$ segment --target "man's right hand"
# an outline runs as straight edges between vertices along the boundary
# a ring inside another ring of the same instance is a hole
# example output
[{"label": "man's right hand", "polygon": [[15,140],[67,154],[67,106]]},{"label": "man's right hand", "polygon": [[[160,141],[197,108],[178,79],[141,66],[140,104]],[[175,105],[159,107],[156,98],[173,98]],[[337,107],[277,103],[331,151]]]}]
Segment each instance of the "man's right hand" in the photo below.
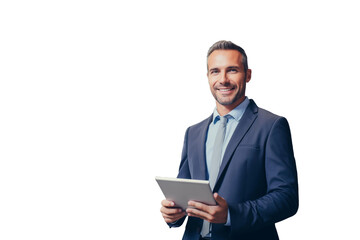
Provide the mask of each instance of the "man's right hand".
[{"label": "man's right hand", "polygon": [[175,205],[175,203],[171,201],[165,200],[164,199],[161,203],[162,206],[160,210],[164,219],[166,223],[172,223],[180,219],[186,215],[186,212],[184,211],[180,208],[174,207]]}]

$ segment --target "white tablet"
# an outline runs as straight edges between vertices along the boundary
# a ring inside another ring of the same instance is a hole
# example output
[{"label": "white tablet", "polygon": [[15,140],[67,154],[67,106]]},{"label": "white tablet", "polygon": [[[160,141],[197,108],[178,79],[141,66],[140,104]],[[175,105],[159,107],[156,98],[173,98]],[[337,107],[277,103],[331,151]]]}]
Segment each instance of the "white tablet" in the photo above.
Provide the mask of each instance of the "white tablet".
[{"label": "white tablet", "polygon": [[155,178],[159,185],[166,199],[175,202],[175,207],[180,207],[185,210],[188,206],[188,201],[192,200],[200,202],[209,205],[216,205],[216,202],[213,196],[209,183],[209,181],[201,180],[185,179],[175,178],[155,177]]}]

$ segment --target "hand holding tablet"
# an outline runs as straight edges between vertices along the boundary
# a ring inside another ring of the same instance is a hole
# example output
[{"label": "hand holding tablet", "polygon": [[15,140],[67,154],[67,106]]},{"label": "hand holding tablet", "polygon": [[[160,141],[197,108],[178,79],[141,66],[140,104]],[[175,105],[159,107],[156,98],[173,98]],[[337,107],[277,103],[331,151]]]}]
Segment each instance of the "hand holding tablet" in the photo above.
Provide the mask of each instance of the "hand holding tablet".
[{"label": "hand holding tablet", "polygon": [[175,207],[180,207],[184,211],[189,207],[187,202],[192,201],[200,202],[209,205],[217,205],[209,185],[209,181],[188,179],[172,178],[157,177],[155,178],[159,185],[166,199],[175,203]]},{"label": "hand holding tablet", "polygon": [[193,217],[197,217],[212,223],[226,223],[228,218],[228,206],[226,200],[217,193],[213,194],[209,185],[209,181],[185,179],[171,178],[156,177],[156,181],[157,181],[166,198],[167,199],[162,201],[162,206],[161,211],[164,218],[167,223],[173,223],[180,219],[186,215]]}]

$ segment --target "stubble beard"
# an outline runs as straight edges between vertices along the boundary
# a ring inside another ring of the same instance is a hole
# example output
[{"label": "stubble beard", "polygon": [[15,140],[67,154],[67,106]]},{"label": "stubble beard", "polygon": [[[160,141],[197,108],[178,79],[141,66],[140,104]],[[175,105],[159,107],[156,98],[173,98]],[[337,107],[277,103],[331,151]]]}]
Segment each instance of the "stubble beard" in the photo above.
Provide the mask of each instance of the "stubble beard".
[{"label": "stubble beard", "polygon": [[240,86],[234,85],[230,83],[224,84],[220,86],[223,87],[227,87],[232,88],[237,91],[236,92],[234,95],[225,96],[225,97],[222,96],[220,91],[216,90],[220,87],[218,86],[213,86],[215,87],[211,89],[212,94],[217,103],[221,104],[219,105],[227,106],[231,105],[235,103],[246,96],[245,95],[246,82],[244,80],[243,85],[241,83]]},{"label": "stubble beard", "polygon": [[[244,92],[240,92],[238,89],[238,92],[231,98],[231,96],[224,98],[220,96],[218,97],[214,91],[213,94],[213,95],[216,101],[220,104],[224,106],[232,105],[233,104],[244,96]],[[228,98],[229,98],[231,99],[227,99]]]}]

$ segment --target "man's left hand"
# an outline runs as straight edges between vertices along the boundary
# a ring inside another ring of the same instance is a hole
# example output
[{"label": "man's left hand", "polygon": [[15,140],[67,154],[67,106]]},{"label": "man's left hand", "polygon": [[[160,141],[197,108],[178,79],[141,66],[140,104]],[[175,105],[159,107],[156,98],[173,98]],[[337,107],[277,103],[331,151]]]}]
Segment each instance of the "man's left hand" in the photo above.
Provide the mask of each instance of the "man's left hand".
[{"label": "man's left hand", "polygon": [[214,193],[214,198],[218,205],[214,206],[210,206],[199,202],[194,201],[190,201],[189,200],[188,205],[195,208],[187,208],[186,211],[188,215],[188,216],[197,217],[212,223],[224,223],[224,225],[227,221],[228,209],[228,205],[225,199],[221,197],[218,193]]}]

